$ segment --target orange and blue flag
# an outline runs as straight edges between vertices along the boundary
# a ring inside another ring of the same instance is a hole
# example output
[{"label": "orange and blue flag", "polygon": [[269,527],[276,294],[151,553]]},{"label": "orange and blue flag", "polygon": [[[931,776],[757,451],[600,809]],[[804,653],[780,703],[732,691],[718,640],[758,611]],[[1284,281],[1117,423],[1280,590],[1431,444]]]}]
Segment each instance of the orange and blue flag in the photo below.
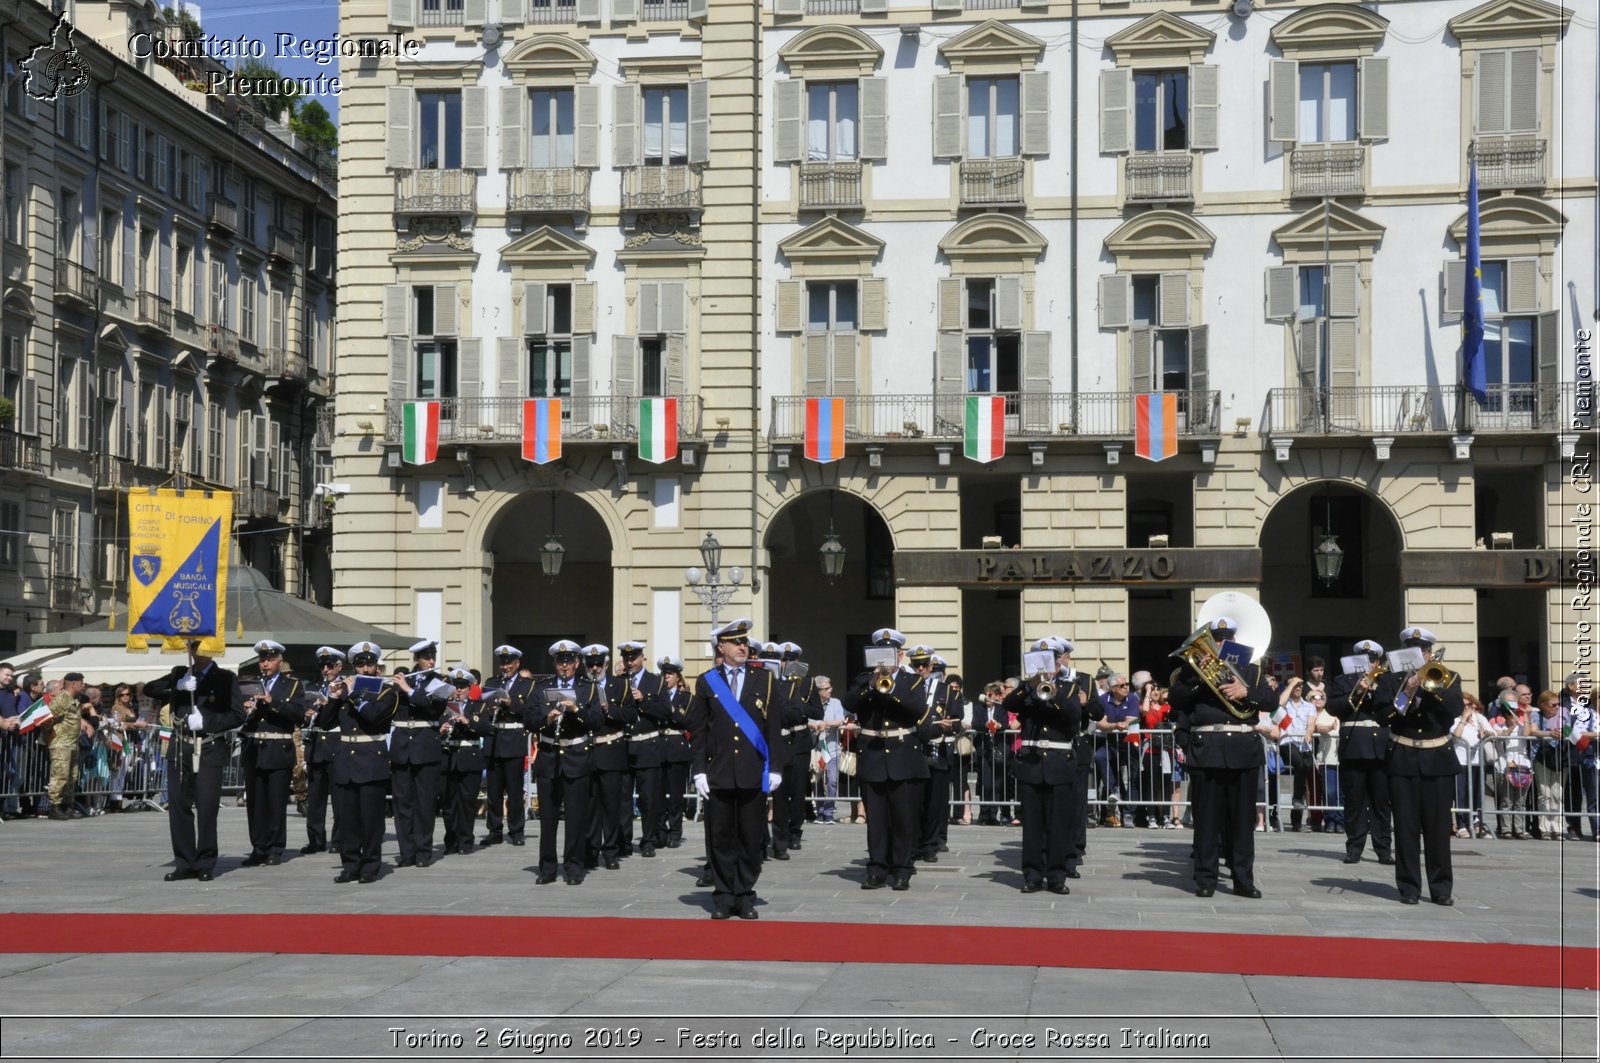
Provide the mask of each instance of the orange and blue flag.
[{"label": "orange and blue flag", "polygon": [[845,445],[845,402],[843,398],[807,398],[806,403],[806,420],[804,453],[807,459],[823,463],[839,460],[843,457]]},{"label": "orange and blue flag", "polygon": [[1177,396],[1172,392],[1135,395],[1135,455],[1151,461],[1162,461],[1177,454]]},{"label": "orange and blue flag", "polygon": [[540,465],[560,459],[562,453],[561,427],[562,423],[561,400],[557,398],[547,399],[527,399],[523,401],[522,456],[526,460]]}]

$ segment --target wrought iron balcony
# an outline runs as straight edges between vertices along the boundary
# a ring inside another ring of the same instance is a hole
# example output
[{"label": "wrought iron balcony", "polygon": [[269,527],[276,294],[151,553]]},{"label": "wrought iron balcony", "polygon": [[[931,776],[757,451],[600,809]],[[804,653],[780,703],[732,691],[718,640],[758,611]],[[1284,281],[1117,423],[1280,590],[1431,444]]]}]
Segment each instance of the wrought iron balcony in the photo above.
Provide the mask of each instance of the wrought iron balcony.
[{"label": "wrought iron balcony", "polygon": [[1194,158],[1190,152],[1154,152],[1129,155],[1125,163],[1126,199],[1130,202],[1191,202],[1194,198],[1193,180]]},{"label": "wrought iron balcony", "polygon": [[241,486],[234,491],[235,518],[252,519],[277,519],[279,515],[281,497],[276,491],[256,486]]},{"label": "wrought iron balcony", "polygon": [[[1134,429],[1134,393],[1084,393],[1010,392],[1001,394],[1005,399],[1007,439],[1111,439],[1132,436]],[[965,395],[901,394],[844,397],[846,439],[864,441],[960,440],[964,433]],[[1220,391],[1178,392],[1179,434],[1193,438],[1219,435]],[[802,396],[773,397],[768,433],[769,440],[795,442],[804,439],[807,399]]]},{"label": "wrought iron balcony", "polygon": [[36,472],[43,470],[38,441],[32,437],[21,435],[9,429],[0,429],[0,468],[17,471]]},{"label": "wrought iron balcony", "polygon": [[97,273],[69,259],[56,262],[55,275],[55,294],[58,299],[72,300],[91,307],[96,306],[99,290]]},{"label": "wrought iron balcony", "polygon": [[1024,164],[1022,158],[965,159],[959,162],[960,202],[962,206],[1023,206]]},{"label": "wrought iron balcony", "polygon": [[315,431],[312,444],[314,449],[325,450],[331,450],[336,436],[335,411],[331,404],[324,404],[316,409]]},{"label": "wrought iron balcony", "polygon": [[52,574],[50,578],[50,594],[51,608],[58,611],[77,612],[83,607],[83,589],[81,580],[77,577]]},{"label": "wrought iron balcony", "polygon": [[464,7],[463,0],[421,0],[420,7],[417,13],[417,25],[424,28],[435,27],[460,26],[464,25]]},{"label": "wrought iron balcony", "polygon": [[806,0],[805,9],[805,14],[810,16],[819,15],[854,15],[860,13],[860,0]]},{"label": "wrought iron balcony", "polygon": [[237,205],[230,200],[213,194],[208,201],[208,222],[210,226],[232,233],[237,230]]},{"label": "wrought iron balcony", "polygon": [[304,381],[307,376],[307,362],[301,354],[283,349],[268,347],[263,352],[265,358],[269,377],[282,381]]},{"label": "wrought iron balcony", "polygon": [[863,204],[862,184],[864,166],[860,161],[808,162],[802,163],[799,170],[800,203],[801,209],[860,209]]},{"label": "wrought iron balcony", "polygon": [[642,0],[640,22],[678,22],[687,21],[689,14],[689,0]]},{"label": "wrought iron balcony", "polygon": [[[474,443],[521,443],[524,398],[513,397],[441,398],[440,445]],[[640,395],[616,396],[607,395],[576,399],[569,396],[562,399],[562,439],[566,442],[613,442],[638,440]],[[678,406],[678,433],[680,441],[702,439],[701,416],[704,402],[699,395],[676,395]],[[404,402],[389,400],[386,406],[385,442],[400,442]]]},{"label": "wrought iron balcony", "polygon": [[548,24],[572,24],[577,22],[577,6],[575,0],[529,0],[529,21],[533,23]]},{"label": "wrought iron balcony", "polygon": [[239,358],[240,344],[238,333],[223,326],[213,323],[206,326],[208,354],[235,361]]},{"label": "wrought iron balcony", "polygon": [[476,187],[476,173],[470,170],[450,169],[421,169],[397,172],[396,178],[395,213],[409,215],[472,215],[475,211]]},{"label": "wrought iron balcony", "polygon": [[1487,386],[1488,403],[1482,407],[1459,385],[1270,389],[1263,434],[1285,436],[1365,436],[1479,433],[1550,433],[1575,430],[1573,426],[1586,418],[1592,423],[1593,391],[1586,393],[1585,407],[1579,409],[1579,384],[1571,381],[1551,384],[1494,384]]},{"label": "wrought iron balcony", "polygon": [[173,313],[171,301],[154,292],[140,290],[136,295],[136,314],[139,325],[153,328],[159,332],[170,333],[172,329]]},{"label": "wrought iron balcony", "polygon": [[1546,184],[1546,161],[1547,141],[1533,136],[1507,136],[1503,137],[1481,137],[1474,143],[1480,189],[1543,188]]},{"label": "wrought iron balcony", "polygon": [[297,267],[303,264],[304,254],[300,241],[291,233],[279,228],[273,227],[268,229],[268,252],[271,257],[278,259],[284,264]]},{"label": "wrought iron balcony", "polygon": [[587,214],[590,208],[590,171],[571,167],[525,168],[511,171],[508,210],[512,212]]},{"label": "wrought iron balcony", "polygon": [[1363,167],[1365,148],[1359,145],[1343,143],[1329,144],[1300,144],[1291,150],[1290,161],[1293,197],[1345,196],[1362,194],[1365,190]]},{"label": "wrought iron balcony", "polygon": [[702,206],[701,173],[699,165],[675,164],[656,166],[648,165],[627,170],[623,176],[622,205],[624,210],[699,210]]}]

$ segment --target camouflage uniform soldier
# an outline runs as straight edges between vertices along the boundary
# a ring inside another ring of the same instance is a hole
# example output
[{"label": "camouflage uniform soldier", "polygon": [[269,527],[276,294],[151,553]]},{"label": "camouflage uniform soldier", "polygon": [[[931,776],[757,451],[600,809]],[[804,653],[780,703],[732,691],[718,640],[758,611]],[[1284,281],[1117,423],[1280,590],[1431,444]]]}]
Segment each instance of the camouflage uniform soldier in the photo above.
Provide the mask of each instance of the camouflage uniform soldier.
[{"label": "camouflage uniform soldier", "polygon": [[51,806],[49,818],[55,820],[78,819],[81,815],[71,810],[74,787],[79,775],[78,746],[84,676],[75,672],[64,676],[62,689],[53,697],[50,707],[53,719],[53,728],[50,743],[50,776],[46,792]]}]

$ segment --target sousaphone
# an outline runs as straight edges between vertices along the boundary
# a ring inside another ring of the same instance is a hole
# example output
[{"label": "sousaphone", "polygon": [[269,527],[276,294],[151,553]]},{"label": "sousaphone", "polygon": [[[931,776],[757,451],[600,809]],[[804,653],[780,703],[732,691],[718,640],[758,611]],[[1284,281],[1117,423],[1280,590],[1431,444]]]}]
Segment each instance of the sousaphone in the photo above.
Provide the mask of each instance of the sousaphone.
[{"label": "sousaphone", "polygon": [[1264,657],[1272,636],[1270,620],[1260,603],[1240,593],[1231,591],[1217,594],[1203,603],[1198,616],[1198,627],[1171,656],[1181,659],[1201,679],[1230,714],[1240,719],[1248,719],[1255,711],[1235,703],[1222,693],[1221,687],[1235,680],[1250,685],[1230,661],[1223,658],[1211,630],[1211,623],[1219,617],[1229,617],[1237,626],[1234,640],[1251,648],[1254,654],[1252,662],[1260,662]]}]

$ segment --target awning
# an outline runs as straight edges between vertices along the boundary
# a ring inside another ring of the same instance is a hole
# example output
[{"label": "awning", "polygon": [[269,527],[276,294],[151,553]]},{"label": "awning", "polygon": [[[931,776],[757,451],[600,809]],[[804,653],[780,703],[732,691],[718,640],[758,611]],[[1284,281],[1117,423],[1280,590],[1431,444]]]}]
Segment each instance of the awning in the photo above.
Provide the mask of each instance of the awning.
[{"label": "awning", "polygon": [[[99,684],[122,682],[135,683],[149,681],[169,674],[173,667],[186,663],[187,655],[152,652],[143,654],[129,653],[123,648],[111,646],[86,646],[71,650],[56,649],[55,656],[38,669],[46,680],[59,679],[70,672],[81,672],[89,684]],[[229,646],[225,654],[217,659],[217,663],[233,671],[256,658],[255,652],[250,645]]]},{"label": "awning", "polygon": [[24,673],[33,670],[51,659],[71,652],[71,647],[58,646],[25,650],[3,658],[3,662],[12,664],[18,678]]}]

